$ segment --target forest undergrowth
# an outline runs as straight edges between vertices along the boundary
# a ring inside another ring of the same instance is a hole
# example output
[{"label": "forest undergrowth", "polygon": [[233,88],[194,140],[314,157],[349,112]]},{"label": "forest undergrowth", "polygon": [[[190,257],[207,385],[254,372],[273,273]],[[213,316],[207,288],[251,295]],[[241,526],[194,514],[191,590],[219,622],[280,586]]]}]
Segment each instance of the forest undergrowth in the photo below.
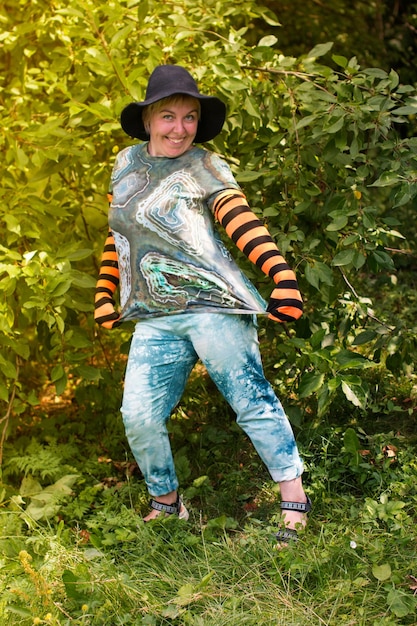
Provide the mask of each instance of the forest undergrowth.
[{"label": "forest undergrowth", "polygon": [[[76,380],[67,395],[57,398],[46,389],[43,403],[21,418],[18,430],[5,444],[1,492],[0,614],[3,625],[135,625],[254,626],[361,625],[383,626],[415,624],[417,603],[416,461],[417,437],[416,419],[417,385],[412,367],[395,376],[382,366],[364,373],[373,395],[365,411],[349,403],[341,393],[323,418],[317,419],[313,397],[304,401],[293,426],[305,464],[304,485],[313,502],[308,525],[297,544],[278,550],[273,535],[279,527],[279,494],[245,435],[237,427],[232,413],[202,368],[194,371],[182,401],[171,419],[170,432],[183,496],[191,513],[189,523],[171,517],[145,525],[141,518],[148,509],[148,498],[142,477],[126,444],[119,412],[120,396],[108,393],[107,380],[84,386]],[[281,395],[284,405],[294,403],[271,353],[275,346],[260,332],[266,372]],[[415,304],[414,288],[393,295],[388,285],[381,285],[381,309],[403,302],[398,314],[411,321]],[[120,372],[111,375],[123,377],[124,358],[119,359]]]}]

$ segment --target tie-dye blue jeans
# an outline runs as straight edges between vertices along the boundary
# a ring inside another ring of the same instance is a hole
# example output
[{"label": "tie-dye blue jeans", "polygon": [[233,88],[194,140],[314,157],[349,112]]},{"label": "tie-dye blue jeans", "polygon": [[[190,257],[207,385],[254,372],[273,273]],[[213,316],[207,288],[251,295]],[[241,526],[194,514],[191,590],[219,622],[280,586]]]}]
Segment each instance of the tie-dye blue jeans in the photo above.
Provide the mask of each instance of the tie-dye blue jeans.
[{"label": "tie-dye blue jeans", "polygon": [[198,359],[204,364],[210,376],[237,416],[237,422],[249,437],[269,471],[273,480],[278,482],[291,480],[301,475],[303,468],[291,427],[280,402],[263,373],[255,319],[250,315],[242,315],[215,313],[197,313],[160,317],[138,322],[132,340],[126,373],[122,412],[128,442],[145,479],[150,494],[157,497],[178,489],[178,483],[166,424],[172,411],[181,398],[188,378]]}]

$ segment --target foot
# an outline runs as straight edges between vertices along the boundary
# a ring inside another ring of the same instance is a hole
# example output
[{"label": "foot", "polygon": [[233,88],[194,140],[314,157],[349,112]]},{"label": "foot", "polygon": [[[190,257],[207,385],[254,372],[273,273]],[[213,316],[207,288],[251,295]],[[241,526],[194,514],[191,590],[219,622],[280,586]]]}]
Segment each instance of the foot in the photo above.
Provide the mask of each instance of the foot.
[{"label": "foot", "polygon": [[293,541],[298,539],[297,530],[304,527],[307,522],[307,513],[311,510],[312,504],[310,498],[305,494],[301,502],[283,501],[281,502],[282,518],[286,529],[281,530],[276,533],[276,538],[281,546],[287,545],[288,541]]},{"label": "foot", "polygon": [[157,518],[161,515],[165,516],[175,514],[181,519],[188,520],[189,514],[181,499],[175,491],[160,497],[157,499],[151,498],[150,505],[152,509],[148,515],[143,518],[144,522],[147,522]]},{"label": "foot", "polygon": [[158,511],[152,508],[148,515],[146,515],[143,519],[144,522],[147,522],[152,520],[155,519],[161,515],[161,511]]},{"label": "foot", "polygon": [[286,505],[291,503],[281,502],[281,516],[285,525],[287,529],[297,530],[298,529],[306,526],[307,520],[307,514],[311,508],[311,502],[306,494],[300,503],[306,506],[302,510],[298,510],[295,508],[286,508]]}]

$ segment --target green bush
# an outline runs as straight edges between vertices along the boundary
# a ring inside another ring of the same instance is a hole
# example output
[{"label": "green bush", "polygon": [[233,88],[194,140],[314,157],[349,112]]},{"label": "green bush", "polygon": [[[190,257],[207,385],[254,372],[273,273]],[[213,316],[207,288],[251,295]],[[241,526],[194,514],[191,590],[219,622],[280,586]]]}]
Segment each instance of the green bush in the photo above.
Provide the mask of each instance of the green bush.
[{"label": "green bush", "polygon": [[[395,374],[411,367],[415,344],[413,332],[387,316],[380,321],[375,314],[368,282],[356,278],[382,273],[395,279],[392,250],[406,248],[407,222],[401,224],[397,217],[416,195],[416,140],[401,138],[397,131],[417,112],[414,87],[400,84],[396,72],[360,67],[355,60],[331,53],[332,43],[320,44],[299,59],[282,55],[272,34],[253,42],[253,22],[276,27],[279,21],[270,11],[249,0],[235,7],[218,3],[113,2],[105,4],[82,1],[67,5],[37,2],[28,7],[24,4],[5,14],[4,53],[2,71],[4,121],[2,139],[4,154],[1,265],[1,353],[0,401],[4,407],[3,438],[17,429],[19,415],[36,406],[51,383],[58,397],[80,387],[95,390],[104,379],[110,395],[117,392],[123,368],[117,365],[119,344],[129,340],[129,329],[109,334],[93,327],[92,300],[99,256],[106,231],[106,190],[114,154],[129,142],[117,124],[120,108],[133,99],[142,99],[149,71],[158,63],[182,63],[191,69],[205,91],[215,93],[228,102],[228,117],[224,131],[210,146],[227,157],[256,212],[264,219],[284,254],[297,271],[306,303],[306,313],[284,348],[293,356],[294,391],[300,399],[317,397],[319,415],[324,415],[341,391],[353,405],[366,409],[370,391],[363,377],[364,369],[386,367]],[[267,296],[272,288],[252,266],[246,271]],[[268,324],[267,331],[272,337],[281,330]]]}]

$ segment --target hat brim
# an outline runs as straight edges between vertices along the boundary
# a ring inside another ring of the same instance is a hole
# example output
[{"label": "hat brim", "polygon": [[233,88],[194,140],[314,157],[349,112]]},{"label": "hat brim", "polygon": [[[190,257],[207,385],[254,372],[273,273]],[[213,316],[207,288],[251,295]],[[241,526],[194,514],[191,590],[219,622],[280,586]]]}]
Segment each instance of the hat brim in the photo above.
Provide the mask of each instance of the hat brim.
[{"label": "hat brim", "polygon": [[[187,95],[199,100],[201,108],[201,113],[196,135],[194,141],[197,143],[203,143],[209,141],[215,137],[221,132],[226,116],[226,106],[221,100],[213,96],[204,96],[200,94],[179,92],[183,95]],[[149,140],[149,135],[146,131],[143,124],[142,115],[143,109],[147,106],[162,99],[160,96],[156,98],[151,98],[143,102],[134,102],[129,104],[122,110],[120,119],[122,128],[130,137],[136,138],[145,141]]]}]

